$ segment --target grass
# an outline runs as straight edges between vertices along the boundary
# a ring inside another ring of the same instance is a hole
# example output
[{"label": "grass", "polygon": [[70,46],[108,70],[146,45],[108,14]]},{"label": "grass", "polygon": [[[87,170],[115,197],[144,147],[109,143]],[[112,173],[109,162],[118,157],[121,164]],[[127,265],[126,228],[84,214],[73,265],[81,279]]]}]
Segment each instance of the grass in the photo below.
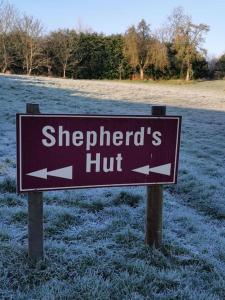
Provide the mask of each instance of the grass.
[{"label": "grass", "polygon": [[[144,245],[143,201],[142,197],[129,192],[125,194],[120,191],[114,199],[133,199],[138,198],[138,205],[134,207],[128,203],[114,206],[111,197],[105,197],[106,204],[103,209],[97,211],[81,208],[79,203],[75,207],[71,198],[71,205],[63,206],[57,205],[53,202],[45,207],[45,258],[35,263],[27,257],[26,234],[18,242],[11,238],[19,224],[21,229],[26,232],[26,208],[21,208],[20,205],[7,207],[12,211],[11,224],[11,230],[0,227],[0,238],[2,245],[0,256],[0,279],[2,284],[0,298],[11,297],[15,299],[93,299],[93,295],[98,299],[223,299],[225,291],[224,274],[219,272],[214,260],[210,261],[211,253],[198,254],[189,249],[183,241],[183,237],[179,237],[179,230],[191,234],[198,234],[198,222],[191,220],[189,216],[171,216],[169,206],[165,207],[165,217],[170,223],[173,219],[174,226],[165,228],[166,239],[161,252]],[[166,194],[165,202],[171,203],[171,198]],[[220,259],[224,260],[223,252],[218,253]],[[193,233],[192,225],[196,227]]]},{"label": "grass", "polygon": [[[215,85],[220,85],[220,83],[223,83],[224,85],[224,80],[211,80],[203,79],[191,80],[187,81],[184,79],[171,79],[167,80],[163,79],[157,80],[148,79],[140,80],[141,79],[133,80],[126,79],[118,80],[117,79],[112,81],[124,83],[139,84],[157,84],[176,85],[193,85],[198,84],[196,85],[203,83],[207,85],[210,83],[214,83],[210,85],[212,85],[217,84]],[[107,82],[108,81],[110,82],[110,80],[105,80],[103,80]]]},{"label": "grass", "polygon": [[[88,252],[77,251],[71,256],[71,251],[65,250],[61,251],[58,247],[55,250],[47,248],[44,260],[40,261],[36,264],[28,261],[24,249],[11,252],[11,259],[5,272],[3,264],[2,275],[9,280],[11,288],[11,294],[18,299],[28,298],[33,296],[39,299],[51,299],[55,298],[68,299],[93,299],[93,295],[98,299],[128,299],[135,297],[138,299],[209,299],[220,299],[223,295],[224,290],[222,286],[218,289],[219,285],[223,283],[222,278],[218,277],[213,269],[213,267],[198,259],[186,258],[182,260],[175,257],[176,253],[182,254],[173,244],[173,248],[168,244],[166,251],[166,256],[161,252],[139,245],[137,240],[133,245],[132,251],[136,250],[134,258],[129,257],[131,247],[128,243],[127,254],[123,253],[119,250],[121,244],[114,243],[114,247],[109,248],[105,246],[90,248]],[[210,292],[215,296],[211,297],[209,292],[205,291],[205,287],[212,284],[210,283],[215,283]],[[4,246],[2,253],[6,255],[8,248]],[[198,274],[198,278],[197,283],[194,274]],[[199,292],[201,298],[195,298]],[[113,249],[119,251],[112,254]],[[8,292],[7,296],[11,296]]]},{"label": "grass", "polygon": [[24,225],[28,224],[27,223],[28,214],[26,210],[25,212],[24,209],[19,209],[21,210],[17,210],[13,215],[11,221],[14,223],[19,223]]},{"label": "grass", "polygon": [[[160,300],[164,299],[219,300],[225,299],[225,263],[224,198],[225,194],[224,179],[225,175],[224,166],[224,129],[225,131],[223,100],[224,81],[206,82],[198,82],[173,88],[178,82],[168,82],[140,85],[125,85],[121,88],[115,82],[65,81],[18,77],[0,77],[0,115],[1,141],[0,156],[0,299],[47,299],[105,299]],[[150,110],[150,103],[161,105],[167,101],[167,92],[174,92],[170,97],[176,97],[176,108],[170,99],[168,103],[168,114],[182,114],[183,118],[180,162],[178,184],[164,187],[163,228],[163,246],[159,251],[144,244],[146,187],[138,187],[108,188],[50,192],[44,193],[44,258],[37,262],[30,260],[27,254],[28,243],[27,222],[27,195],[17,195],[15,180],[15,112],[24,112],[26,101],[39,101],[42,112],[69,113],[144,114]],[[67,84],[74,84],[74,86],[68,88]]]},{"label": "grass", "polygon": [[0,207],[6,207],[4,206],[12,207],[23,206],[25,202],[23,198],[21,197],[17,197],[15,194],[11,193],[13,194],[9,193],[4,194],[1,198],[0,196]]},{"label": "grass", "polygon": [[9,177],[6,177],[0,184],[0,192],[3,193],[9,192],[10,193],[15,193],[16,191],[16,184],[15,180]]},{"label": "grass", "polygon": [[115,206],[122,205],[127,205],[131,207],[137,207],[139,203],[142,198],[140,195],[133,195],[124,191],[123,191],[112,200],[114,201],[112,201]]}]

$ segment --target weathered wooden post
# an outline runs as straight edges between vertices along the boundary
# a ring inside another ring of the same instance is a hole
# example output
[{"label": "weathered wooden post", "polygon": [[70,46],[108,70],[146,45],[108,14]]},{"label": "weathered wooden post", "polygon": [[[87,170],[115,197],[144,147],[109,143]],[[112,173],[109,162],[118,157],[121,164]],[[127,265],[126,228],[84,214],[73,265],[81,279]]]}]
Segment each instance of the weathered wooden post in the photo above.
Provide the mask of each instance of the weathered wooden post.
[{"label": "weathered wooden post", "polygon": [[[29,258],[37,260],[38,259],[43,257],[43,197],[42,192],[38,192],[34,191],[36,192],[28,192],[28,252]],[[26,113],[29,114],[38,114],[40,113],[38,104],[32,104],[28,103],[26,107]]]},{"label": "weathered wooden post", "polygon": [[[154,246],[156,248],[160,248],[162,245],[162,222],[163,200],[163,185],[153,185],[151,186],[147,186],[147,194],[146,217],[146,230],[145,243],[148,245]],[[166,114],[166,106],[153,106],[152,109],[152,116],[158,116],[156,117],[165,116]]]}]

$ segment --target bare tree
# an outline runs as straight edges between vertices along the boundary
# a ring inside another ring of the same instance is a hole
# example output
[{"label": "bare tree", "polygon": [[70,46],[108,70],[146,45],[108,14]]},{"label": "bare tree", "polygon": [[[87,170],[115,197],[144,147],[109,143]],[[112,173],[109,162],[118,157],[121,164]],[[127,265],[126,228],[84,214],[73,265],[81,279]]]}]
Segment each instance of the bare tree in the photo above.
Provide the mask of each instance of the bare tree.
[{"label": "bare tree", "polygon": [[52,69],[54,62],[53,44],[50,36],[45,36],[42,40],[42,44],[43,62],[43,66],[47,68],[47,72],[48,76],[51,76],[52,74]]},{"label": "bare tree", "polygon": [[194,60],[200,55],[205,55],[206,51],[202,48],[202,44],[204,41],[204,36],[209,30],[209,26],[205,24],[199,23],[201,24],[196,24],[192,23],[190,16],[185,15],[182,8],[178,6],[173,12],[169,19],[171,35],[172,39],[173,47],[176,52],[176,56],[178,60],[181,64],[181,70],[186,69],[186,79],[187,81],[191,79],[193,75],[193,70],[192,65]]},{"label": "bare tree", "polygon": [[21,48],[21,57],[23,61],[23,66],[26,71],[26,75],[31,75],[32,71],[36,69],[43,64],[43,59],[41,51],[41,40],[43,29],[41,22],[37,19],[36,19],[32,16],[23,15],[23,16],[19,21],[17,24],[17,29],[18,29]]},{"label": "bare tree", "polygon": [[68,30],[58,30],[60,31],[52,32],[51,35],[52,44],[54,55],[54,59],[57,59],[62,67],[62,77],[65,78],[66,78],[66,71],[68,66],[69,60],[72,55],[72,44],[73,46],[71,35],[70,36]]},{"label": "bare tree", "polygon": [[8,43],[8,36],[10,32],[14,29],[16,19],[18,15],[16,10],[13,5],[9,4],[8,2],[2,1],[0,3],[0,68],[2,73],[5,73],[10,66],[13,60],[13,59],[10,55],[10,53]]},{"label": "bare tree", "polygon": [[[75,68],[77,64],[81,61],[81,57],[76,57],[76,51],[78,47],[79,36],[77,35],[75,31],[65,30],[60,30],[53,32],[50,34],[50,38],[53,52],[54,60],[58,62],[61,65],[62,69],[62,77],[66,79],[66,73],[69,66],[74,65],[71,67]],[[70,59],[73,57],[73,60]]]}]

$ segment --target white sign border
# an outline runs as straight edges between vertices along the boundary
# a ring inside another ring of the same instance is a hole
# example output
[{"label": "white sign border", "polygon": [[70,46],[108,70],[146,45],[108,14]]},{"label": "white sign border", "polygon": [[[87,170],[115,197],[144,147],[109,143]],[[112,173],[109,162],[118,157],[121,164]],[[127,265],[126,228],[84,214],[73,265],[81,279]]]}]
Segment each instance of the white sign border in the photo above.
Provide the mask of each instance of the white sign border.
[{"label": "white sign border", "polygon": [[[139,115],[141,116],[124,115],[118,116],[120,115],[74,115],[64,114],[66,115],[60,114],[18,114],[19,118],[19,142],[18,140],[19,146],[19,192],[24,193],[22,192],[39,191],[46,191],[72,189],[94,188],[103,187],[109,187],[132,186],[139,186],[172,184],[176,183],[176,178],[178,158],[178,145],[180,141],[179,135],[181,126],[181,122],[182,116],[145,116]],[[22,186],[22,142],[21,144],[22,139],[21,122],[24,117],[40,118],[47,117],[55,117],[84,118],[109,118],[140,119],[173,119],[178,120],[177,129],[176,147],[175,151],[174,164],[174,172],[173,181],[169,182],[141,183],[134,183],[116,184],[102,185],[72,186],[49,188],[45,188],[23,189]]]}]

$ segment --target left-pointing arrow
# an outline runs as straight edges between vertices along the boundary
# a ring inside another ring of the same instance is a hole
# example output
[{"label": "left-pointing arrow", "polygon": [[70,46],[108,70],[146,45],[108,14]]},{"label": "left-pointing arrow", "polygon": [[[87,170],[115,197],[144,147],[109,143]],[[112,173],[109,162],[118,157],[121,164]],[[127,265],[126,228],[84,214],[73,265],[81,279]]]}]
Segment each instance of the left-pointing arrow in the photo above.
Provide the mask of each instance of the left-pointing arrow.
[{"label": "left-pointing arrow", "polygon": [[39,170],[26,174],[27,175],[39,178],[46,179],[47,179],[47,168]]},{"label": "left-pointing arrow", "polygon": [[151,173],[156,173],[164,175],[170,176],[171,172],[171,163],[167,163],[169,164],[166,164],[154,167],[151,167],[148,165],[134,169],[132,171],[143,174],[148,175]]},{"label": "left-pointing arrow", "polygon": [[48,172],[47,171],[47,175],[48,175],[52,176],[57,177],[68,179],[72,179],[72,166],[67,166],[69,167],[66,167],[55,170]]},{"label": "left-pointing arrow", "polygon": [[26,174],[26,175],[35,177],[45,179],[47,179],[48,176],[52,176],[62,178],[68,179],[72,179],[72,174],[73,169],[72,166],[67,166],[69,167],[66,167],[58,169],[51,171],[47,171],[47,168],[39,170],[29,173]]}]

